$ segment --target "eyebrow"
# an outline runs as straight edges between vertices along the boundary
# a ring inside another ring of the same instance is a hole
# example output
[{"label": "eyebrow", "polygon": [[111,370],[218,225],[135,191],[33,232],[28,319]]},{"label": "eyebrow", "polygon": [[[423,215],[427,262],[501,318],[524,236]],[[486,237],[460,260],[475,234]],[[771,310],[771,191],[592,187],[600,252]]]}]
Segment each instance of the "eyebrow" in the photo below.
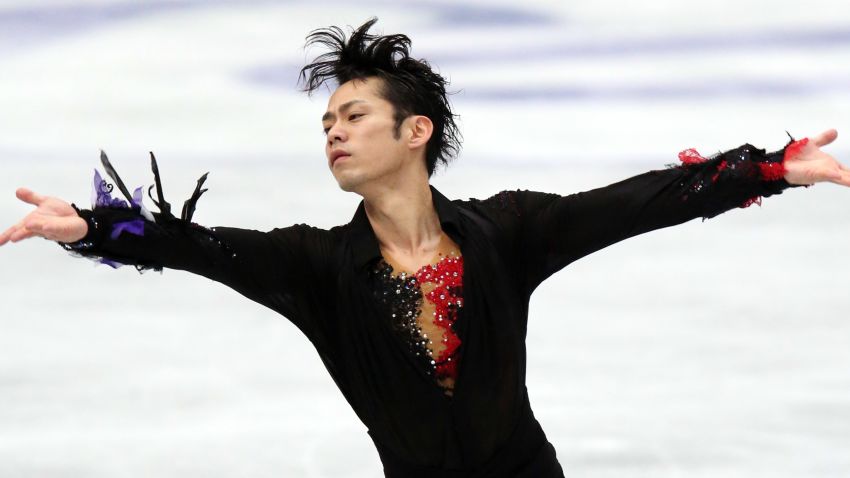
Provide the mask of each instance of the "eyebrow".
[{"label": "eyebrow", "polygon": [[[358,99],[354,99],[343,104],[339,107],[340,112],[343,113],[349,109],[352,105],[359,103],[366,103],[365,100]],[[322,116],[322,122],[335,118],[337,116],[333,113],[329,111]]]}]

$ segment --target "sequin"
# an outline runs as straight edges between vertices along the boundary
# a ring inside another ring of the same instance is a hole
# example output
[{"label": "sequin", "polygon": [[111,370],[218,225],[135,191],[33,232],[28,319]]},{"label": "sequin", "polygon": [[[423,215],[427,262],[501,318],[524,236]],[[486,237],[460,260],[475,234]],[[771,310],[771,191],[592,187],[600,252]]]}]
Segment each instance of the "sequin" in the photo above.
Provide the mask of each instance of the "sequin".
[{"label": "sequin", "polygon": [[[738,180],[759,181],[776,181],[782,179],[787,172],[783,163],[789,158],[799,153],[806,143],[806,139],[796,141],[789,135],[791,140],[782,151],[769,154],[763,149],[747,144],[735,149],[706,158],[701,155],[693,148],[687,149],[679,153],[680,164],[672,164],[667,166],[686,170],[692,175],[687,183],[680,182],[682,201],[687,200],[690,194],[699,194],[713,187],[715,182],[722,181],[724,176],[734,177]],[[762,205],[762,196],[753,196],[742,202],[738,207],[745,208],[753,204]],[[710,215],[703,218],[713,217]]]},{"label": "sequin", "polygon": [[[381,257],[373,271],[378,282],[374,294],[387,307],[394,326],[403,341],[409,344],[411,352],[422,361],[422,366],[446,392],[451,392],[452,386],[444,384],[449,377],[453,383],[457,376],[461,342],[453,328],[459,310],[462,306],[463,257],[455,255],[444,256],[437,264],[425,265],[412,275],[401,273],[396,277],[392,275],[393,267]],[[440,334],[436,342],[442,345],[433,351],[428,345],[433,345],[435,341],[428,338],[428,333],[423,332],[420,322],[425,320],[422,311],[424,299],[434,306],[434,312],[429,317],[432,324]],[[424,294],[422,285],[433,285],[432,289]],[[387,295],[387,290],[395,290],[396,294]]]}]

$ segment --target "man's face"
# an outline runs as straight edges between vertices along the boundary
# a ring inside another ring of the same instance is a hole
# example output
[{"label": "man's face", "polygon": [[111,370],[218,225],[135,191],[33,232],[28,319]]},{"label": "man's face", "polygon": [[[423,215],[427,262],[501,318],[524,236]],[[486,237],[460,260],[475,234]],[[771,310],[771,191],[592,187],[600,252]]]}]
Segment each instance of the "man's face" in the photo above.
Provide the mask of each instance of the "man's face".
[{"label": "man's face", "polygon": [[325,151],[329,168],[342,189],[346,191],[359,192],[370,182],[383,179],[387,180],[405,164],[405,158],[411,154],[404,142],[406,136],[403,129],[399,139],[395,139],[394,107],[377,93],[382,80],[372,77],[364,80],[353,80],[340,85],[330,97],[327,110],[322,119],[323,127],[326,133]]}]

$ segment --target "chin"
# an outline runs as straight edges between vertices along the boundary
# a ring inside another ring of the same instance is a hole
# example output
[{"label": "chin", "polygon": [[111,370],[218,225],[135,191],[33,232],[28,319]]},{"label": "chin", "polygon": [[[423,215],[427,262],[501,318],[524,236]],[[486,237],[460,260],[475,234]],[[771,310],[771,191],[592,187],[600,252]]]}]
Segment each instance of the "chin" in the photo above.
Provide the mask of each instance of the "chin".
[{"label": "chin", "polygon": [[353,178],[335,177],[341,190],[348,192],[357,192],[360,182],[352,179]]},{"label": "chin", "polygon": [[351,187],[345,184],[341,183],[339,185],[341,190],[345,191],[346,192],[355,192],[355,190]]},{"label": "chin", "polygon": [[378,183],[384,179],[384,176],[376,175],[372,172],[367,173],[361,170],[348,169],[334,170],[334,176],[341,190],[348,192],[356,193],[362,196],[362,192],[368,189],[370,185]]}]

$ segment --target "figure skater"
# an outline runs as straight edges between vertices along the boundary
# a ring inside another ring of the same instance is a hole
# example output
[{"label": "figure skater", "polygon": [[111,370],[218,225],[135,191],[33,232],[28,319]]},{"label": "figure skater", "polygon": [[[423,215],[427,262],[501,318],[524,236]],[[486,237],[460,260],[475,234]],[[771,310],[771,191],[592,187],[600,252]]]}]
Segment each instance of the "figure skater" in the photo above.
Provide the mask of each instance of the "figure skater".
[{"label": "figure skater", "polygon": [[325,85],[335,86],[321,120],[328,168],[341,189],[363,197],[349,223],[326,229],[300,224],[266,231],[197,225],[192,220],[206,174],[177,217],[165,198],[155,157],[150,154],[156,192],[147,191],[158,213],[145,208],[142,187],[131,193],[103,153],[100,159],[114,186],[95,172],[92,207],[87,209],[20,187],[15,195],[37,208],[0,235],[0,245],[38,236],[56,242],[68,251],[114,266],[131,265],[140,270],[182,269],[222,283],[291,320],[312,343],[341,393],[368,429],[388,478],[446,477],[547,478],[564,477],[554,449],[532,412],[526,387],[526,329],[530,295],[540,283],[575,260],[632,236],[750,205],[786,189],[826,182],[850,187],[850,170],[820,149],[837,138],[833,128],[810,139],[789,140],[782,149],[770,153],[749,143],[706,158],[691,148],[679,153],[679,162],[592,190],[567,195],[523,190],[504,190],[484,199],[449,199],[428,183],[438,164],[445,166],[460,150],[460,135],[446,94],[446,80],[424,60],[411,58],[407,35],[370,35],[374,17],[347,36],[338,26],[312,31],[306,45],[320,44],[329,50],[300,71],[306,93]]}]

